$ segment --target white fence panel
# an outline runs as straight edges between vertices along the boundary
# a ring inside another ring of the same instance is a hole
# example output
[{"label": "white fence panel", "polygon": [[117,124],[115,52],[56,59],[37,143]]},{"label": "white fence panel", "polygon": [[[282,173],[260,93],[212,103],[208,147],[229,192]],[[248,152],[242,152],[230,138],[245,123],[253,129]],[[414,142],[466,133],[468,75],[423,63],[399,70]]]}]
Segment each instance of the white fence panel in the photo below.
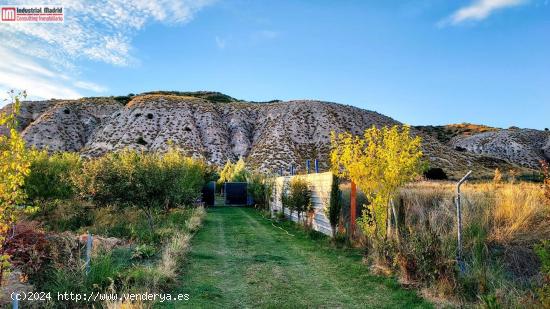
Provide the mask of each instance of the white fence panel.
[{"label": "white fence panel", "polygon": [[[332,235],[329,219],[325,216],[324,211],[325,206],[329,201],[330,193],[332,182],[332,172],[327,172],[323,173],[291,176],[283,176],[275,178],[274,188],[270,204],[270,210],[273,214],[276,211],[281,213],[282,207],[281,197],[285,182],[289,182],[294,177],[301,177],[307,182],[312,195],[312,201],[314,212],[312,225],[313,229],[327,235]],[[285,208],[285,213],[286,217],[296,222],[298,221],[298,217],[296,213],[290,214],[289,210]]]}]

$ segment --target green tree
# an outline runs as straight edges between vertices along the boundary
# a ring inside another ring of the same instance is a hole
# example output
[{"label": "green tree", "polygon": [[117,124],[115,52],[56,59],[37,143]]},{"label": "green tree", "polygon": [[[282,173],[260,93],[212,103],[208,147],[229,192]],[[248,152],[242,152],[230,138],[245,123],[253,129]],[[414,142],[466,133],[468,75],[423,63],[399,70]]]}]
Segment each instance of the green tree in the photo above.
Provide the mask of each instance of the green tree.
[{"label": "green tree", "polygon": [[171,149],[166,154],[152,153],[139,153],[135,151],[127,150],[117,153],[110,153],[102,157],[84,162],[81,175],[75,177],[75,181],[83,197],[93,199],[98,205],[115,205],[119,207],[136,206],[142,209],[147,218],[151,232],[154,228],[154,216],[156,212],[183,205],[189,205],[199,198],[204,181],[205,164],[201,161],[186,157],[178,151]]},{"label": "green tree", "polygon": [[263,209],[267,209],[272,192],[273,184],[272,178],[264,174],[258,173],[250,173],[247,178],[248,186],[248,191],[254,200],[256,207]]},{"label": "green tree", "polygon": [[342,203],[340,198],[341,192],[339,188],[339,179],[337,175],[333,175],[332,180],[330,196],[328,203],[326,203],[324,211],[326,216],[329,220],[331,226],[332,232],[332,236],[335,237],[336,233],[336,228],[339,221],[340,215],[341,213]]},{"label": "green tree", "polygon": [[420,176],[424,166],[422,160],[421,137],[411,137],[409,126],[394,126],[390,128],[386,127],[379,129],[374,126],[364,131],[363,136],[354,136],[349,133],[336,134],[332,132],[331,137],[332,148],[331,157],[332,170],[336,175],[349,178],[367,195],[369,201],[368,212],[363,214],[361,225],[366,234],[376,241],[382,241],[391,235],[390,211],[394,214],[395,221],[397,221],[393,200],[397,193],[398,188]]},{"label": "green tree", "polygon": [[40,151],[34,150],[32,155],[32,159],[30,171],[25,180],[24,188],[27,195],[30,200],[43,202],[47,200],[58,199],[67,199],[73,196],[75,189],[74,185],[70,180],[72,175],[80,172],[82,162],[80,156],[75,153],[58,153],[50,155],[44,150]]},{"label": "green tree", "polygon": [[[30,172],[31,158],[31,154],[25,147],[25,142],[17,130],[18,124],[17,117],[20,111],[21,105],[20,98],[26,97],[26,92],[15,94],[13,90],[9,92],[12,99],[11,106],[11,111],[6,113],[0,113],[0,127],[5,127],[8,131],[6,135],[0,135],[0,238],[0,248],[4,248],[8,236],[8,232],[15,224],[22,210],[21,206],[26,198],[25,192],[22,188],[26,177]],[[6,270],[9,266],[9,256],[0,250],[0,281],[2,280]]]},{"label": "green tree", "polygon": [[311,193],[308,187],[307,181],[299,177],[293,177],[290,182],[289,190],[290,206],[291,212],[296,211],[298,215],[298,220],[300,220],[303,214],[308,212],[312,210]]}]

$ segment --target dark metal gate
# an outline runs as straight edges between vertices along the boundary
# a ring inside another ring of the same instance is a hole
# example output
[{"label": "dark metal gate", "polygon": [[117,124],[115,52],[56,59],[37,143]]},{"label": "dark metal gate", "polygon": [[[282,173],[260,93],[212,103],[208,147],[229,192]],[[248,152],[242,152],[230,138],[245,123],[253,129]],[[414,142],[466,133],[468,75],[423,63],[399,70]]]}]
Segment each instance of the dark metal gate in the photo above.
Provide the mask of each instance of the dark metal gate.
[{"label": "dark metal gate", "polygon": [[247,183],[245,182],[229,182],[225,183],[225,187],[224,191],[225,197],[225,205],[247,205],[248,200]]},{"label": "dark metal gate", "polygon": [[212,181],[210,181],[203,187],[202,192],[202,199],[206,206],[214,206],[215,200],[215,194],[216,182]]}]

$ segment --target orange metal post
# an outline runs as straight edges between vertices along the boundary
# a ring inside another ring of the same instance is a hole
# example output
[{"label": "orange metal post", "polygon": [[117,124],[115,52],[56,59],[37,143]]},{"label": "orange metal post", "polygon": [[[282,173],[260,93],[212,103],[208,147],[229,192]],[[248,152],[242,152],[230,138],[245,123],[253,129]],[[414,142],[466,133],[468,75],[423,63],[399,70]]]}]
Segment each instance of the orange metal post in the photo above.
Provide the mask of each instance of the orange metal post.
[{"label": "orange metal post", "polygon": [[356,214],[356,194],[357,188],[356,190],[356,185],[352,180],[351,185],[351,194],[350,199],[351,203],[350,208],[350,226],[352,238],[355,234]]}]

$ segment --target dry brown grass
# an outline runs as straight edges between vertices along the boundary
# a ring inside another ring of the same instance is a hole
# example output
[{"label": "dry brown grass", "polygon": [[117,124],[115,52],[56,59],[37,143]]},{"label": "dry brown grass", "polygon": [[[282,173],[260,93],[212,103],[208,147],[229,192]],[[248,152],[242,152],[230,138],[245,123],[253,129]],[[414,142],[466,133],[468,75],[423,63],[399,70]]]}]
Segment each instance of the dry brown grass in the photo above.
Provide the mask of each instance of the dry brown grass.
[{"label": "dry brown grass", "polygon": [[[159,264],[156,267],[156,272],[164,279],[175,280],[178,274],[178,269],[190,248],[190,243],[192,235],[187,233],[177,232],[166,245],[163,250]],[[193,213],[187,222],[187,229],[191,232],[196,231],[201,225],[206,213],[205,209],[202,206],[194,209]]]},{"label": "dry brown grass", "polygon": [[179,266],[182,260],[186,255],[189,250],[191,237],[189,234],[180,233],[176,233],[170,241],[165,247],[162,252],[162,255],[160,261],[156,267],[156,273],[159,274],[162,280],[176,280],[178,272]]},{"label": "dry brown grass", "polygon": [[[544,191],[539,184],[529,183],[507,184],[477,183],[472,184],[466,183],[462,188],[463,203],[464,227],[473,222],[480,222],[488,228],[488,240],[503,245],[515,245],[530,246],[542,239],[550,239],[550,206],[544,201]],[[456,211],[454,202],[455,190],[454,182],[420,182],[408,186],[400,191],[409,217],[413,223],[424,224],[428,223],[439,235],[443,235],[456,232]]]},{"label": "dry brown grass", "polygon": [[195,208],[191,217],[187,222],[186,226],[188,231],[192,233],[198,230],[198,229],[202,224],[202,222],[206,214],[204,207],[198,207],[196,208]]},{"label": "dry brown grass", "polygon": [[[536,284],[537,276],[540,272],[540,266],[532,247],[545,239],[550,239],[550,206],[545,200],[544,189],[540,184],[532,183],[466,183],[462,186],[463,228],[463,243],[468,272],[465,279],[469,287],[476,286],[469,293],[480,295],[494,295],[501,305],[514,307],[533,294],[529,292],[531,284]],[[433,232],[440,239],[441,251],[435,255],[443,254],[443,261],[453,262],[456,252],[456,207],[454,201],[456,193],[455,183],[449,182],[418,182],[405,187],[400,192],[403,209],[402,228],[407,242],[415,241]],[[437,281],[429,284],[432,295],[450,296],[444,283],[453,278],[437,267]],[[409,259],[415,266],[429,264],[437,260],[435,256],[426,257],[421,249],[416,253],[409,251]],[[415,246],[422,248],[425,244],[421,242]],[[405,277],[410,274],[400,274]]]},{"label": "dry brown grass", "polygon": [[492,232],[489,239],[501,244],[512,245],[522,245],[529,246],[541,240],[550,238],[550,207],[544,202],[544,191],[537,185],[524,183],[516,185],[504,185],[496,190],[495,204],[491,214],[489,214],[492,219]]}]

